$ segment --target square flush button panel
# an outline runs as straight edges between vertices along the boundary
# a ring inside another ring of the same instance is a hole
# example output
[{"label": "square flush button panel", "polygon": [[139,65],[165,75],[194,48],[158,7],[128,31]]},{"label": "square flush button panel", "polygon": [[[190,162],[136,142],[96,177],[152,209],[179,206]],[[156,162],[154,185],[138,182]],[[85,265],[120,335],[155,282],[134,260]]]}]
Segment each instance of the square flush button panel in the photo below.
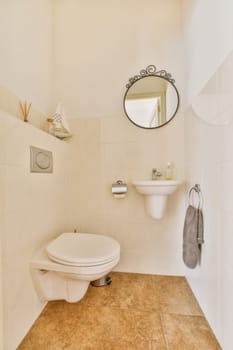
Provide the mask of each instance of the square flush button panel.
[{"label": "square flush button panel", "polygon": [[32,146],[30,146],[30,168],[31,172],[40,173],[52,173],[53,171],[53,157],[52,152],[45,150]]}]

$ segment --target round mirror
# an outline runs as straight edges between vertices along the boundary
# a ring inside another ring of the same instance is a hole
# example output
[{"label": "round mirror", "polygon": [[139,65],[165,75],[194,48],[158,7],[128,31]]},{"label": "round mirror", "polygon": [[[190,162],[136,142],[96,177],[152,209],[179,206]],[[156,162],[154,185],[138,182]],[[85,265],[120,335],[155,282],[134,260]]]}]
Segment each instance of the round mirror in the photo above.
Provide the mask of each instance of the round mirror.
[{"label": "round mirror", "polygon": [[163,70],[156,73],[156,67],[152,65],[146,68],[146,70],[142,70],[140,74],[129,80],[129,84],[126,85],[127,89],[124,98],[124,108],[126,115],[129,119],[132,122],[139,127],[151,129],[160,127],[168,123],[175,115],[179,106],[179,95],[170,74]]}]

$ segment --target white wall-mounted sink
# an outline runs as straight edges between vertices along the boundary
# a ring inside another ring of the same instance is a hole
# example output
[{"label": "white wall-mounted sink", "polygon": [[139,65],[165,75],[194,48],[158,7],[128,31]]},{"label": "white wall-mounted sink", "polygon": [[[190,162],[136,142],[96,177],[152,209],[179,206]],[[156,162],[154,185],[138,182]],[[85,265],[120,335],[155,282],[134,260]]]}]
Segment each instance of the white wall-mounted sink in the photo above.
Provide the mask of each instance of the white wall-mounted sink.
[{"label": "white wall-mounted sink", "polygon": [[136,188],[139,193],[145,195],[145,202],[146,208],[151,217],[155,219],[161,219],[163,216],[165,211],[167,200],[167,196],[173,193],[182,182],[178,180],[141,180],[137,181],[134,181],[133,184]]}]

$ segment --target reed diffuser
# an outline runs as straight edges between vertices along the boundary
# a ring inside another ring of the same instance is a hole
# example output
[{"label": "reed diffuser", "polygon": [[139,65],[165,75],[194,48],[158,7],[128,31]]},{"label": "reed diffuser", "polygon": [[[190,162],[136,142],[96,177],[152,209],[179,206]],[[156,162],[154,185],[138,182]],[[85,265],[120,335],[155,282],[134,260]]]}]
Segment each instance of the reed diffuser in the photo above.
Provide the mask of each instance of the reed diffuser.
[{"label": "reed diffuser", "polygon": [[21,111],[23,116],[24,122],[28,122],[28,116],[30,111],[31,105],[33,103],[28,103],[25,101],[26,102],[19,101]]}]

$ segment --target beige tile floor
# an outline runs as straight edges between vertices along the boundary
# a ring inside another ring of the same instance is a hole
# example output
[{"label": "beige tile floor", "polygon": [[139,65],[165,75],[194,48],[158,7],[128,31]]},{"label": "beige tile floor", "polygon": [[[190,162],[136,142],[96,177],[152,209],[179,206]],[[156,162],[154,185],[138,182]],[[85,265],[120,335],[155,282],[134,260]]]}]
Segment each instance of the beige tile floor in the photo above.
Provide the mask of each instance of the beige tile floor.
[{"label": "beige tile floor", "polygon": [[86,295],[80,302],[71,304],[63,301],[49,302],[20,345],[17,350],[61,350],[65,349],[74,350],[214,350],[221,349],[184,277],[163,276],[112,272],[111,276],[113,281],[111,285],[99,288],[90,286]]}]

